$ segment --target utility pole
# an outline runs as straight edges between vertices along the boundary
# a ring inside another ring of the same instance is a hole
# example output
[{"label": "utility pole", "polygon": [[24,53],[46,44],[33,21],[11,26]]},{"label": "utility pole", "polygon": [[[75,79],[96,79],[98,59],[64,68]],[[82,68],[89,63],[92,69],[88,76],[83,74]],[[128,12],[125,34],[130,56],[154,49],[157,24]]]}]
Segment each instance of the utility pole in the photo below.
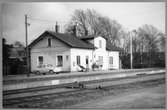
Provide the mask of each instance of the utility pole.
[{"label": "utility pole", "polygon": [[142,41],[141,50],[141,68],[143,68],[143,61],[142,63],[143,59],[143,39],[142,37]]},{"label": "utility pole", "polygon": [[132,30],[134,31],[130,32],[130,36],[131,44],[130,42],[131,46],[130,44],[131,57],[131,69],[133,69],[133,35],[131,34],[135,34],[135,37],[137,35],[137,31],[136,30]]},{"label": "utility pole", "polygon": [[131,63],[131,69],[133,69],[133,52],[132,48],[133,50],[132,45],[133,45],[132,42],[132,33],[130,31],[130,48],[131,58],[130,56],[131,60],[130,59]]},{"label": "utility pole", "polygon": [[30,76],[29,63],[29,56],[28,43],[28,30],[27,25],[28,27],[27,19],[27,15],[25,15],[25,35],[26,49],[26,54],[27,68],[27,76],[29,77]]}]

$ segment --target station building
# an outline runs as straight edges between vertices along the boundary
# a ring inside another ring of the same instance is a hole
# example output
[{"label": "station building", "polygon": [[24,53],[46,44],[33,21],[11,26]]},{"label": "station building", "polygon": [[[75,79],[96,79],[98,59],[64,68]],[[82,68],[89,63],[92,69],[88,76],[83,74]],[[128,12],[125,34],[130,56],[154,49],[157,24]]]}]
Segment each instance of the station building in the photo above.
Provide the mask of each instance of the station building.
[{"label": "station building", "polygon": [[76,37],[75,35],[60,33],[55,32],[51,31],[45,31],[45,32],[41,34],[38,38],[31,42],[29,46],[30,52],[30,59],[31,71],[38,69],[40,65],[47,64],[55,66],[60,67],[62,71],[78,71],[78,65],[81,65],[86,68],[92,69],[92,65],[94,64],[99,65],[101,71],[102,70],[114,69],[118,69],[120,68],[119,49],[113,46],[104,38],[100,36],[94,36]]}]

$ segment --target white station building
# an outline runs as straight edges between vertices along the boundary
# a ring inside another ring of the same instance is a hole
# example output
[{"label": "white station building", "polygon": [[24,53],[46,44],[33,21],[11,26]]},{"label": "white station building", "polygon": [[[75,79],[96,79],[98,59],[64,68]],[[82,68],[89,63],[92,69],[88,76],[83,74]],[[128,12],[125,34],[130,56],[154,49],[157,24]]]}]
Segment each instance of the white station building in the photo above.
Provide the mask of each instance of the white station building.
[{"label": "white station building", "polygon": [[48,64],[56,67],[60,67],[62,71],[78,71],[78,65],[80,65],[91,70],[93,64],[99,65],[101,71],[102,70],[114,69],[118,69],[120,68],[119,49],[115,47],[108,43],[106,39],[100,36],[90,36],[80,37],[80,38],[70,34],[58,33],[50,31],[46,31],[42,34],[29,45],[30,53],[30,59],[31,71],[38,69],[40,65]]}]

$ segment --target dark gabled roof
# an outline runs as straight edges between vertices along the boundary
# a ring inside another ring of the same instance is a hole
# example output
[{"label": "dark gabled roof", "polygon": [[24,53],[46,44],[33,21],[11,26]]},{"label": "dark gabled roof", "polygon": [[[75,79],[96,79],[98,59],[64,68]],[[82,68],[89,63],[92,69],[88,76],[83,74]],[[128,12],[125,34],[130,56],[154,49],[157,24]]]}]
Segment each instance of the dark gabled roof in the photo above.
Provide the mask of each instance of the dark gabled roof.
[{"label": "dark gabled roof", "polygon": [[93,39],[98,36],[90,35],[88,36],[86,36],[78,37],[82,40],[88,40]]},{"label": "dark gabled roof", "polygon": [[[105,39],[106,39],[106,50],[111,51],[122,51],[124,50],[111,44],[111,42],[109,42],[106,38],[102,37]],[[86,42],[89,42],[86,40],[90,40],[95,38],[99,36],[95,35],[90,35],[88,36],[84,36],[80,37],[80,39]]]},{"label": "dark gabled roof", "polygon": [[73,35],[70,34],[58,33],[51,31],[45,31],[45,32],[32,42],[29,46],[30,49],[33,45],[34,45],[39,41],[45,37],[47,35],[51,36],[51,37],[59,40],[69,46],[73,48],[78,48],[89,49],[93,49],[95,48],[94,45],[83,41]]}]

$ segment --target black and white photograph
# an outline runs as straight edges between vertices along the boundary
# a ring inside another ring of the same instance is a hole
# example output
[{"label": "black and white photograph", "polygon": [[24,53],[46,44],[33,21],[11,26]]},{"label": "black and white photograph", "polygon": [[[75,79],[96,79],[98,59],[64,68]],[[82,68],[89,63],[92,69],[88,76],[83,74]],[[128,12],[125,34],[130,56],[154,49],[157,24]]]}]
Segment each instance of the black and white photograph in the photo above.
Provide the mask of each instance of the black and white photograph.
[{"label": "black and white photograph", "polygon": [[166,102],[165,101],[166,88],[165,79],[166,68],[165,59],[165,43],[166,39],[165,26],[165,16],[166,2],[4,2],[2,5],[2,87],[2,107],[5,109],[158,109],[165,109]]}]

